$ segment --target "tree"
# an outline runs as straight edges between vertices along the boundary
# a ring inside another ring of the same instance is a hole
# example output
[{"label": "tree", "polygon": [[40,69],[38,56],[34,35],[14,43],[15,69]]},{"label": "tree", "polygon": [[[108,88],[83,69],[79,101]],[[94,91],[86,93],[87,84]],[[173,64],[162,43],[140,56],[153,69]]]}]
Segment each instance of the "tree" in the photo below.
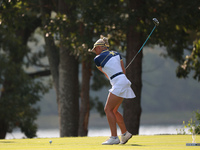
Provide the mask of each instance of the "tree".
[{"label": "tree", "polygon": [[[59,90],[60,84],[55,82],[59,82],[60,78],[59,76],[60,74],[59,70],[57,69],[61,61],[67,61],[67,57],[63,57],[63,54],[58,56],[56,51],[60,52],[62,44],[55,45],[55,40],[64,43],[64,47],[67,46],[69,53],[71,57],[79,58],[82,65],[82,80],[80,97],[81,99],[80,113],[79,126],[79,136],[86,136],[88,131],[88,126],[90,106],[89,91],[91,71],[91,61],[92,59],[91,54],[88,53],[88,47],[93,45],[93,33],[96,26],[92,25],[91,20],[88,15],[86,17],[84,12],[87,12],[87,6],[89,5],[76,4],[76,8],[74,3],[68,3],[60,5],[65,8],[61,11],[67,11],[65,12],[60,12],[60,13],[56,11],[58,6],[53,7],[54,5],[48,1],[40,0],[41,7],[43,24],[44,35],[46,43],[46,51],[48,55],[52,73],[54,81],[54,85],[57,90],[57,98],[59,113],[61,107],[59,98],[60,92]],[[69,83],[69,81],[72,81],[72,78],[68,77],[66,83]],[[51,15],[54,10],[55,17],[52,19]],[[64,116],[74,116],[73,114],[69,113]],[[63,34],[65,29],[70,32]],[[71,88],[71,90],[75,90],[79,89],[78,87],[76,88]],[[69,90],[65,92],[68,96],[70,92]],[[55,35],[59,35],[59,37],[55,39]],[[97,107],[102,103],[97,102],[98,105],[95,107]],[[67,67],[71,68],[74,63]],[[69,109],[66,105],[64,109]],[[73,109],[77,112],[78,112],[78,109]],[[79,120],[75,117],[72,117],[76,120]],[[74,73],[73,71],[73,76],[77,76]],[[63,60],[60,59],[62,55]],[[67,9],[73,9],[71,11]],[[56,49],[58,45],[59,49]],[[66,132],[71,132],[71,130]],[[65,38],[69,38],[66,40]],[[75,127],[76,125],[72,126]],[[71,101],[74,102],[74,100]]]},{"label": "tree", "polygon": [[0,73],[1,96],[0,99],[0,137],[1,139],[5,138],[7,132],[12,132],[13,128],[19,127],[24,134],[28,137],[31,138],[36,136],[37,126],[35,121],[39,112],[39,108],[34,106],[40,99],[42,95],[46,92],[48,88],[39,80],[34,80],[35,75],[26,71],[25,68],[33,64],[26,59],[30,52],[30,50],[27,45],[29,38],[36,28],[41,23],[34,13],[30,11],[25,11],[31,6],[25,1],[21,2],[13,1],[2,1],[0,8],[0,36],[0,48],[1,52],[0,67],[1,68]]},{"label": "tree", "polygon": [[[141,108],[141,101],[142,81],[142,51],[136,58],[131,66],[126,70],[126,74],[128,78],[132,83],[132,88],[136,95],[136,98],[128,100],[124,100],[123,105],[125,109],[124,110],[124,120],[127,127],[128,131],[135,135],[139,133],[140,118],[142,109]],[[126,60],[126,64],[128,64],[136,54],[140,48],[141,47],[142,35],[141,29],[137,31],[137,28],[141,28],[141,23],[139,22],[143,21],[142,15],[142,6],[145,6],[144,1],[138,0],[134,0],[136,1],[129,1],[127,5],[129,6],[128,9],[128,13],[130,16],[130,18],[127,24],[126,38],[127,40]],[[135,10],[136,12],[137,13],[133,14],[132,15],[131,10]]]},{"label": "tree", "polygon": [[[79,128],[79,136],[87,136],[88,132],[89,115],[90,111],[90,101],[89,92],[90,86],[91,68],[91,56],[86,55],[86,57],[82,59],[82,76],[81,93],[80,95],[81,99],[80,111]],[[86,54],[87,52],[87,48],[85,52]]]},{"label": "tree", "polygon": [[88,42],[89,41],[85,40],[86,35],[88,38],[90,35],[91,34],[85,31],[87,31],[84,26],[84,24],[81,20],[79,23],[79,27],[80,35],[79,37],[82,44],[83,43],[79,48],[79,52],[81,55],[81,66],[82,66],[81,70],[82,78],[80,96],[81,101],[80,110],[79,126],[78,135],[81,136],[87,136],[88,132],[89,117],[90,111],[90,91],[89,93],[90,86],[91,70],[92,67],[91,62],[91,56],[92,55],[88,54]]},{"label": "tree", "polygon": [[[60,121],[60,137],[69,136],[78,136],[78,131],[79,109],[79,94],[78,71],[78,58],[75,53],[76,47],[76,32],[77,27],[76,22],[76,2],[69,2],[62,0],[57,1],[53,1],[52,0],[50,4],[49,1],[42,0],[40,1],[42,14],[44,35],[46,44],[46,51],[48,55],[49,61],[53,75],[54,85],[56,89],[58,106]],[[55,18],[51,18],[51,13],[54,11],[56,15]],[[59,45],[55,45],[55,40],[59,40]],[[55,35],[57,35],[58,39],[54,39]]]},{"label": "tree", "polygon": [[[148,8],[151,13],[147,15],[158,17],[162,25],[158,26],[159,30],[154,34],[153,43],[157,43],[161,46],[166,46],[167,53],[164,57],[169,57],[180,64],[177,70],[177,77],[187,77],[191,70],[195,70],[194,78],[199,80],[199,70],[198,72],[199,60],[199,24],[200,22],[198,18],[200,13],[199,10],[199,0],[194,0],[193,2],[177,0],[177,1],[170,0],[168,1],[154,1],[148,2]],[[189,52],[192,55],[185,55]]]},{"label": "tree", "polygon": [[194,46],[191,54],[186,56],[184,61],[182,65],[181,63],[180,65],[177,69],[177,76],[180,78],[187,78],[189,73],[192,71],[194,71],[194,73],[193,78],[197,80],[198,81],[200,81],[200,39],[196,39],[198,40],[194,41]]}]

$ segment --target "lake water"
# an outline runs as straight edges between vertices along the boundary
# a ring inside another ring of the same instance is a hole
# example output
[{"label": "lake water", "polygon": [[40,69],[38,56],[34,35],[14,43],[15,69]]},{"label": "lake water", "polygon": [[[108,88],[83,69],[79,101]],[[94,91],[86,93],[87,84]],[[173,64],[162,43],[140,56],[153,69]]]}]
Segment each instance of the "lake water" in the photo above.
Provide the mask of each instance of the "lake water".
[{"label": "lake water", "polygon": [[[183,129],[183,126],[181,125],[145,125],[141,125],[139,131],[139,135],[148,135],[165,134],[175,134],[180,133],[180,129]],[[40,138],[54,138],[59,137],[59,129],[39,129],[37,133],[37,137]],[[88,134],[89,137],[102,136],[110,136],[110,132],[109,128],[90,128]],[[8,133],[6,137],[6,139],[17,139],[24,138],[24,134],[23,134],[18,130],[17,130],[12,133],[13,134]],[[118,128],[118,135],[120,135],[120,131]]]}]

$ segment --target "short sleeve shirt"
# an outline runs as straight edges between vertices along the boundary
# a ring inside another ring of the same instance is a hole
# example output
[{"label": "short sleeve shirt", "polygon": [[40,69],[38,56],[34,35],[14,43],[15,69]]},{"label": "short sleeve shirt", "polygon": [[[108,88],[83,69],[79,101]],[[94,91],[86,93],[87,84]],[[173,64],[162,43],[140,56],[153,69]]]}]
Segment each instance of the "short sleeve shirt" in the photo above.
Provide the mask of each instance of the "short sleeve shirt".
[{"label": "short sleeve shirt", "polygon": [[106,51],[102,51],[101,54],[97,55],[94,59],[94,61],[97,67],[102,67],[102,70],[110,77],[115,74],[119,72],[122,72],[121,63],[122,58],[120,54],[121,53],[119,53],[115,51],[111,51],[105,50]]}]

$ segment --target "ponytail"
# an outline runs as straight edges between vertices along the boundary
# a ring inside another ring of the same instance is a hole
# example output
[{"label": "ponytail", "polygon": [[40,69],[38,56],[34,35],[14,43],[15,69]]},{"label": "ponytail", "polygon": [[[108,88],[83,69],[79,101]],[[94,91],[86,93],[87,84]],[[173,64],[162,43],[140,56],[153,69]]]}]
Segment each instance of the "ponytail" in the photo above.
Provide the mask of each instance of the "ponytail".
[{"label": "ponytail", "polygon": [[105,45],[107,48],[108,50],[109,48],[108,38],[104,37],[103,36],[103,40],[105,44]]}]

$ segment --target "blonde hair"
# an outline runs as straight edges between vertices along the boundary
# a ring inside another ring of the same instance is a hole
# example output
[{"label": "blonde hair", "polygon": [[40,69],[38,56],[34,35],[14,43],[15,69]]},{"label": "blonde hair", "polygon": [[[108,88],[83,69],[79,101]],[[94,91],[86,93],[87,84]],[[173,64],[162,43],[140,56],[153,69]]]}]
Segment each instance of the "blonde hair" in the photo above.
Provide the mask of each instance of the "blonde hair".
[{"label": "blonde hair", "polygon": [[105,44],[104,48],[105,46],[108,50],[109,48],[108,38],[104,37],[103,36],[103,40]]}]

